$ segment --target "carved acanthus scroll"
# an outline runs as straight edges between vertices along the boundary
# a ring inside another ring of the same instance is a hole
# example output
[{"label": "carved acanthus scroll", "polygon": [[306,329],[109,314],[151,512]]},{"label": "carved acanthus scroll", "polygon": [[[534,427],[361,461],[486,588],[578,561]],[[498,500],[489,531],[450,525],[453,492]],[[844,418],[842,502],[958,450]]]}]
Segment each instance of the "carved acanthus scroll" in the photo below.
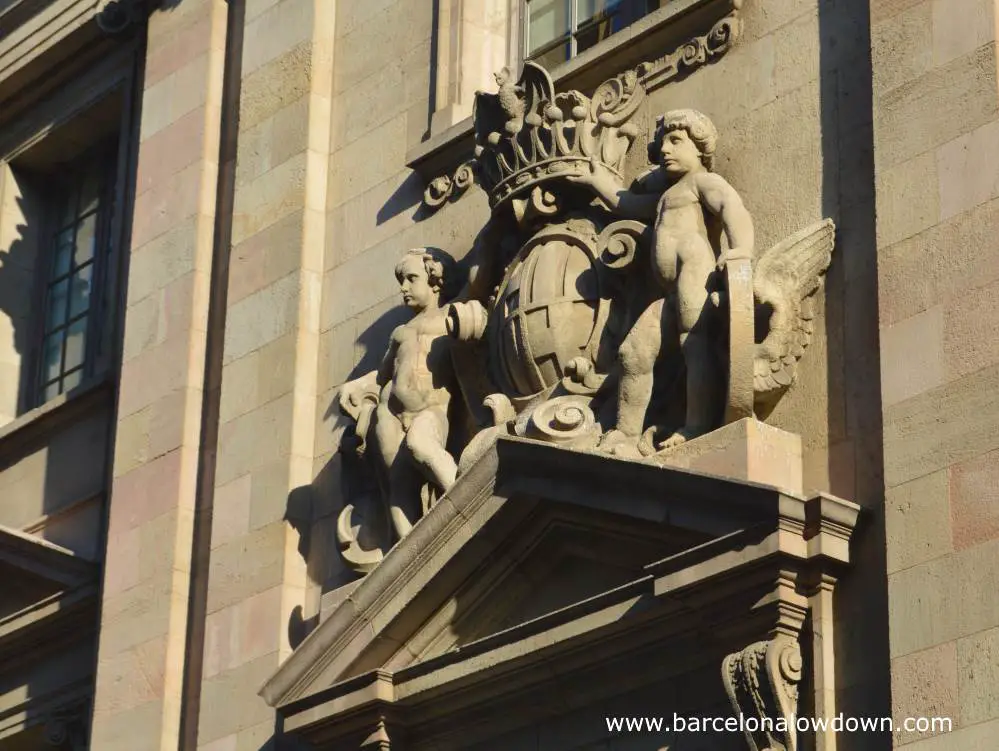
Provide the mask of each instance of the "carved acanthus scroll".
[{"label": "carved acanthus scroll", "polygon": [[475,160],[467,160],[460,165],[452,175],[442,175],[431,181],[424,192],[424,204],[432,209],[437,209],[448,200],[460,197],[474,181]]},{"label": "carved acanthus scroll", "polygon": [[772,640],[757,642],[740,651],[726,657],[722,665],[722,679],[734,711],[743,718],[744,732],[750,751],[797,751],[796,722],[799,691],[803,667],[801,652],[797,641],[781,634]]},{"label": "carved acanthus scroll", "polygon": [[653,61],[643,63],[636,69],[646,89],[650,91],[686,74],[722,55],[737,41],[741,33],[741,21],[738,11],[742,4],[740,0],[734,3],[736,10],[718,21],[708,33],[695,37],[676,50]]}]

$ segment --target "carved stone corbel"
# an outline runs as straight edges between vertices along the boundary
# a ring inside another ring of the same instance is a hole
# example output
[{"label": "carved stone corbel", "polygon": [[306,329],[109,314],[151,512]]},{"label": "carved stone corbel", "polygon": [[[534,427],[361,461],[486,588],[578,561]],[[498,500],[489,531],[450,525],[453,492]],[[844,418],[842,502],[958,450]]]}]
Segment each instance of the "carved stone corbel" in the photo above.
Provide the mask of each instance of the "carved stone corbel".
[{"label": "carved stone corbel", "polygon": [[359,746],[359,751],[402,751],[402,745],[398,742],[394,742],[390,736],[388,727],[385,717],[380,717],[373,731]]},{"label": "carved stone corbel", "polygon": [[98,0],[95,11],[95,20],[99,28],[105,33],[110,35],[119,34],[127,30],[130,26],[141,22],[145,14],[146,0]]},{"label": "carved stone corbel", "polygon": [[45,744],[58,748],[67,748],[73,751],[85,751],[88,747],[88,731],[87,703],[59,707],[48,714],[44,727]]},{"label": "carved stone corbel", "polygon": [[797,640],[782,634],[772,640],[757,642],[736,653],[727,656],[722,663],[722,677],[726,692],[734,710],[741,718],[741,724],[750,751],[796,751],[796,726],[799,686],[802,679],[802,656]]}]

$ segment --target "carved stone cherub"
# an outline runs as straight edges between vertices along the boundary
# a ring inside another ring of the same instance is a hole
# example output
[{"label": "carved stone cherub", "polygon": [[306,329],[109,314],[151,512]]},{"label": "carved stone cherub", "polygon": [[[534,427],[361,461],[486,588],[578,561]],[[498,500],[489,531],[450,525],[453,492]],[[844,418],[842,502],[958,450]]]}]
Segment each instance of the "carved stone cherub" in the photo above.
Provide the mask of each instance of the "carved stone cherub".
[{"label": "carved stone cherub", "polygon": [[[616,453],[636,453],[653,389],[653,367],[663,352],[679,347],[686,367],[686,422],[657,448],[668,448],[712,430],[716,419],[718,387],[722,380],[709,338],[707,320],[712,310],[711,295],[713,274],[729,260],[752,258],[754,247],[754,224],[738,193],[724,178],[711,171],[718,134],[713,124],[705,115],[693,110],[675,110],[660,116],[650,152],[660,161],[658,168],[641,179],[638,190],[625,189],[617,178],[597,161],[591,162],[590,173],[568,177],[571,182],[587,185],[616,213],[632,219],[653,219],[652,271],[664,294],[640,315],[619,349],[620,380],[617,395],[617,423],[603,438],[601,446]],[[722,252],[720,240],[723,230],[727,237],[729,250]]]},{"label": "carved stone cherub", "polygon": [[411,529],[421,514],[421,486],[427,481],[444,493],[454,484],[457,471],[456,463],[445,447],[448,435],[448,410],[454,378],[450,349],[452,340],[446,330],[447,308],[440,305],[445,273],[444,261],[427,247],[408,250],[395,269],[404,304],[416,313],[414,317],[394,330],[380,368],[344,385],[340,397],[341,408],[357,420],[358,452],[364,454],[373,430],[376,446],[375,459],[382,495],[387,501],[390,520],[397,536],[402,539]]}]

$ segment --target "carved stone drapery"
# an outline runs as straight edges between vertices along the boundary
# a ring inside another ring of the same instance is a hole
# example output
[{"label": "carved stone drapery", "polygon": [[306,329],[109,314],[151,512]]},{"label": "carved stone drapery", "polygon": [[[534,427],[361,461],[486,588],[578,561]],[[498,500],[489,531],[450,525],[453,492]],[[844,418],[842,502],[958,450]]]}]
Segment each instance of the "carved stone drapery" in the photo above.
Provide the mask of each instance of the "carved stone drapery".
[{"label": "carved stone drapery", "polygon": [[734,711],[741,716],[741,723],[750,751],[797,751],[795,724],[803,665],[801,651],[797,641],[785,635],[779,635],[773,640],[756,642],[743,650],[725,657],[722,667],[722,679]]}]

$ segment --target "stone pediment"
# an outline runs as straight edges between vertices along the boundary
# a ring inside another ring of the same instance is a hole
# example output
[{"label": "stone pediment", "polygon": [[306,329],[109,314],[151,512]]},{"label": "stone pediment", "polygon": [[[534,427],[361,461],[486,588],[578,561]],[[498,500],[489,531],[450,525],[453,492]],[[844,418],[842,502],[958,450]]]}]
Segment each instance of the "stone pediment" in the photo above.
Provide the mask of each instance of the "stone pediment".
[{"label": "stone pediment", "polygon": [[[858,510],[853,504],[826,496],[806,500],[771,487],[563,448],[529,440],[501,438],[302,644],[261,690],[265,699],[281,711],[286,729],[323,748],[356,747],[365,738],[388,747],[381,737],[405,732],[414,748],[436,741],[453,748],[508,724],[511,711],[526,722],[546,705],[554,681],[578,672],[572,697],[560,692],[559,703],[582,704],[598,700],[602,690],[622,691],[622,682],[639,684],[707,662],[717,666],[726,653],[778,633],[797,634],[806,615],[810,590],[848,559],[848,541]],[[440,740],[457,732],[462,742]],[[663,640],[672,645],[665,660]]]}]

